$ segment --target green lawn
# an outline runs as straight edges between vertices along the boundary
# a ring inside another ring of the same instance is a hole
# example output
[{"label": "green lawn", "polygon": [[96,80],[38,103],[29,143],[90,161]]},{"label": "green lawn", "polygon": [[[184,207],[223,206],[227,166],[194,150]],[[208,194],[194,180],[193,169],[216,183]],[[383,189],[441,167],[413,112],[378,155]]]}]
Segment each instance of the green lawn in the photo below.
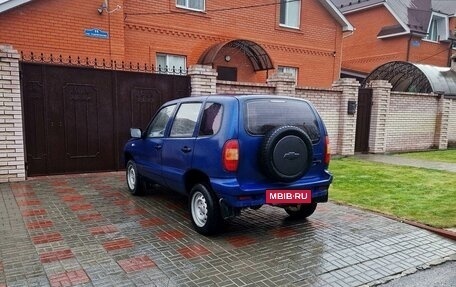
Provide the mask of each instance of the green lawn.
[{"label": "green lawn", "polygon": [[369,162],[352,158],[332,159],[329,170],[334,174],[334,181],[330,191],[330,199],[333,201],[352,205],[405,219],[422,223],[435,227],[444,228],[456,227],[456,175],[452,173],[431,170]]},{"label": "green lawn", "polygon": [[399,156],[404,157],[410,158],[427,160],[441,162],[455,163],[456,165],[456,149],[450,149],[448,150],[429,151],[423,152],[416,152],[400,154]]}]

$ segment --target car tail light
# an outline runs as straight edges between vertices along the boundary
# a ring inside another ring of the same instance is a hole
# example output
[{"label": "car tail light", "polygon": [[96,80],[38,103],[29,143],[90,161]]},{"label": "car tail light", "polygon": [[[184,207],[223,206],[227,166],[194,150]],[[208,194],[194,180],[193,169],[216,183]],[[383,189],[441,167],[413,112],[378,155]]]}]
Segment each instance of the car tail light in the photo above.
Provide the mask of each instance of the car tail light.
[{"label": "car tail light", "polygon": [[228,171],[233,172],[237,171],[239,159],[239,145],[238,140],[233,139],[226,141],[223,148],[222,155],[223,167]]},{"label": "car tail light", "polygon": [[324,162],[327,166],[330,162],[331,156],[331,150],[330,145],[329,138],[327,135],[325,138],[325,153]]}]

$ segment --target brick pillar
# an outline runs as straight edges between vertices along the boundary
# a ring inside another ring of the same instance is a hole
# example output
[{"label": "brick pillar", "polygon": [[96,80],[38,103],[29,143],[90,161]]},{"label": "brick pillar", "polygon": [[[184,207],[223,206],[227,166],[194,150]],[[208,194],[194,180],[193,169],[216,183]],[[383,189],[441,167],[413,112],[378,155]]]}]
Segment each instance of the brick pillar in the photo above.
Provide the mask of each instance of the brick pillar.
[{"label": "brick pillar", "polygon": [[356,79],[346,78],[342,78],[337,81],[333,84],[333,88],[342,91],[340,98],[339,130],[338,139],[338,150],[334,153],[341,155],[353,155],[355,148],[356,126],[356,121],[357,117],[356,112],[353,114],[348,114],[348,102],[353,101],[357,104],[359,88],[360,84]]},{"label": "brick pillar", "polygon": [[369,83],[369,85],[372,89],[372,99],[373,103],[372,106],[371,119],[369,141],[369,153],[386,153],[387,133],[387,117],[389,112],[390,98],[391,91],[392,85],[388,81],[382,80],[376,80]]},{"label": "brick pillar", "polygon": [[439,99],[438,105],[438,109],[436,123],[435,144],[438,149],[447,149],[448,145],[449,123],[452,100],[446,98],[442,95]]},{"label": "brick pillar", "polygon": [[210,95],[216,93],[216,89],[217,73],[211,66],[203,65],[194,65],[189,67],[188,74],[191,78],[191,96]]},{"label": "brick pillar", "polygon": [[19,54],[10,46],[0,44],[0,182],[8,182],[25,180],[25,167],[22,110],[19,71]]},{"label": "brick pillar", "polygon": [[294,96],[296,93],[296,83],[295,78],[292,74],[288,73],[274,73],[267,79],[267,83],[272,85],[275,86],[275,93],[273,93],[277,95]]}]

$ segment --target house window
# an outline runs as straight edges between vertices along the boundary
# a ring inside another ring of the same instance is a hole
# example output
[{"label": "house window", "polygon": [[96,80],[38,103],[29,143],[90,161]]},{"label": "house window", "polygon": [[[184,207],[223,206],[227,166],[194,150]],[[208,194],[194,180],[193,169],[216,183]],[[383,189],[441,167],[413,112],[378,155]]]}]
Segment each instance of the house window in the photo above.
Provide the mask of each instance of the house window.
[{"label": "house window", "polygon": [[426,39],[432,41],[438,41],[447,40],[448,38],[448,22],[446,17],[441,16],[437,15],[433,15],[431,19]]},{"label": "house window", "polygon": [[156,59],[157,66],[157,70],[159,73],[176,74],[185,74],[186,72],[186,57],[184,56],[165,54],[157,54],[157,61]]},{"label": "house window", "polygon": [[204,11],[205,9],[205,0],[176,0],[176,6],[182,8],[194,10],[199,11]]},{"label": "house window", "polygon": [[280,25],[283,26],[295,28],[299,28],[300,22],[300,15],[301,1],[299,0],[281,0],[280,3]]},{"label": "house window", "polygon": [[287,73],[292,74],[295,80],[295,82],[297,82],[298,70],[298,68],[292,67],[282,66],[278,66],[278,69],[277,69],[279,73]]}]

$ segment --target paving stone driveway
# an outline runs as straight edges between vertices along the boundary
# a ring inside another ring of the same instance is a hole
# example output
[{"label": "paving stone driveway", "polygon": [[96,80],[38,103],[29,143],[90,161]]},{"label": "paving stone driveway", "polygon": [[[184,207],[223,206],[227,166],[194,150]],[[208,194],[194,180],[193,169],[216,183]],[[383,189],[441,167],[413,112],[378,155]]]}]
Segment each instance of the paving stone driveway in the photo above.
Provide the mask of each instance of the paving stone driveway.
[{"label": "paving stone driveway", "polygon": [[216,237],[207,238],[194,232],[190,225],[185,198],[163,190],[158,190],[144,197],[132,197],[127,192],[123,173],[102,173],[85,175],[45,177],[18,183],[0,185],[0,286],[258,286],[355,286],[366,284],[436,260],[441,260],[456,255],[456,243],[425,231],[377,215],[330,203],[320,205],[316,213],[306,221],[289,221],[284,210],[265,206],[256,211],[248,211],[227,225],[223,234]]}]

